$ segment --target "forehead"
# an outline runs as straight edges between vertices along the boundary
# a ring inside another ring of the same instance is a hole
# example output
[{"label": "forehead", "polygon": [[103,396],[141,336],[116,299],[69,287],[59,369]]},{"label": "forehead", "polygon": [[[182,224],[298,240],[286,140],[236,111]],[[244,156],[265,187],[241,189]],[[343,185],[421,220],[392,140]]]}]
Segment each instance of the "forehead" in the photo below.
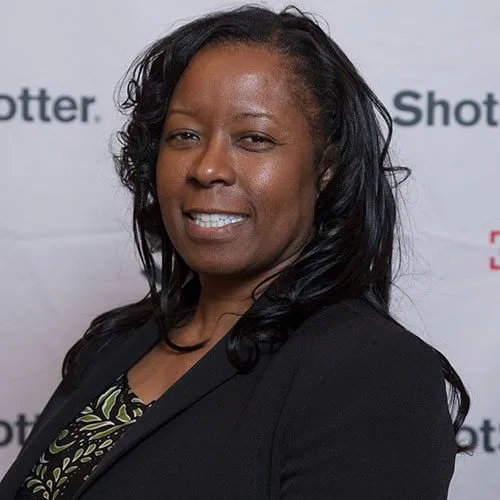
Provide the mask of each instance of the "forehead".
[{"label": "forehead", "polygon": [[294,114],[303,114],[294,96],[290,66],[283,56],[276,51],[260,46],[236,44],[207,47],[203,48],[193,57],[178,83],[171,100],[171,104],[202,110],[209,108],[218,112],[244,110],[248,108],[281,115]]}]

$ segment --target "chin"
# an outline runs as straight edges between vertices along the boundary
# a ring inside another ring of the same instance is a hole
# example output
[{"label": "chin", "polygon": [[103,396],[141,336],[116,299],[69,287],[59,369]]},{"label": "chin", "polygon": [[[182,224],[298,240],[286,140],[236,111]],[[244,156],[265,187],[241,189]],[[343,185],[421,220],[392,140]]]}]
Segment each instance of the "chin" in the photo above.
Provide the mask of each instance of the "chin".
[{"label": "chin", "polygon": [[188,267],[192,268],[191,269],[199,275],[211,276],[230,277],[234,277],[243,276],[245,273],[241,266],[228,264],[226,263],[222,264],[214,263],[206,263],[200,264],[194,263]]},{"label": "chin", "polygon": [[225,278],[236,277],[244,278],[259,273],[251,263],[233,259],[217,259],[203,260],[198,258],[196,259],[186,259],[185,261],[190,268],[199,275]]}]

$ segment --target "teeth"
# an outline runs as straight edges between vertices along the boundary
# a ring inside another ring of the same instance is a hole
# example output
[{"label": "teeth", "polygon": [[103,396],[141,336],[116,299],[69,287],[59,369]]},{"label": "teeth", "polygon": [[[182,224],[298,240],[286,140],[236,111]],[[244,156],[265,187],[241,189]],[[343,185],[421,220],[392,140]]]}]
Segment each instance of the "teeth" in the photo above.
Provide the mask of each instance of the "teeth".
[{"label": "teeth", "polygon": [[245,218],[241,216],[222,214],[191,213],[191,216],[197,225],[201,227],[222,227],[229,224],[242,221]]}]

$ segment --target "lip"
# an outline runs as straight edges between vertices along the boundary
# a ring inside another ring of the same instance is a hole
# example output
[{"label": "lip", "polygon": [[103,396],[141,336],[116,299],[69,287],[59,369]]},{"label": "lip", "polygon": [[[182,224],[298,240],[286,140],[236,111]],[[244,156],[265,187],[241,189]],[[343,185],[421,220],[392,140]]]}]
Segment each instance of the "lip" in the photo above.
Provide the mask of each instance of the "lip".
[{"label": "lip", "polygon": [[247,217],[248,214],[240,211],[236,211],[220,208],[209,208],[197,207],[194,207],[183,210],[183,215],[191,215],[192,213],[215,214],[231,215],[238,216]]},{"label": "lip", "polygon": [[245,217],[242,221],[230,223],[221,227],[204,227],[198,226],[188,213],[184,213],[185,229],[188,236],[189,237],[194,240],[217,241],[223,241],[235,238],[241,230],[244,225],[247,221],[248,217],[244,215],[231,212],[223,212],[219,211],[207,212],[196,209],[191,212],[212,213],[221,213],[235,215],[242,215]]}]

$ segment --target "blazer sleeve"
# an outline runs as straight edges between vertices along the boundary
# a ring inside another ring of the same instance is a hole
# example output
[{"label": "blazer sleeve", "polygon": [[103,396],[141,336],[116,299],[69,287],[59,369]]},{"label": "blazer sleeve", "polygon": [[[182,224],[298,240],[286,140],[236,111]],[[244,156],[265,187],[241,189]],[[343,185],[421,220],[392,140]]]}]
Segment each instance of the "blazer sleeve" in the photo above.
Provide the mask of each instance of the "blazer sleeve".
[{"label": "blazer sleeve", "polygon": [[281,498],[285,500],[313,499],[414,500],[446,500],[455,460],[455,438],[447,402],[445,383],[437,357],[428,345],[415,337],[409,343],[402,335],[401,340],[379,341],[345,359],[309,391],[298,409],[299,415],[289,429],[282,449]]}]

